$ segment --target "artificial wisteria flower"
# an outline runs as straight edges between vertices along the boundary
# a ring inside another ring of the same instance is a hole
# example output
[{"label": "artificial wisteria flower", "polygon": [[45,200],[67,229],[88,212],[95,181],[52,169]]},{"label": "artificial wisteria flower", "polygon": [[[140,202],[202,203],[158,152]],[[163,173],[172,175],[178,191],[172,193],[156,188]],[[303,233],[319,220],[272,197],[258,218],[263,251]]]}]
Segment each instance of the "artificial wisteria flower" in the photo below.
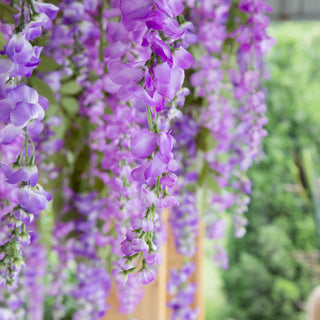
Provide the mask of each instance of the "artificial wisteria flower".
[{"label": "artificial wisteria flower", "polygon": [[8,227],[7,233],[8,237],[7,241],[1,244],[0,248],[2,269],[0,283],[12,284],[16,281],[16,277],[24,264],[20,244],[25,245],[30,244],[30,236],[27,227],[33,219],[33,215],[36,215],[47,207],[47,202],[51,200],[51,196],[38,184],[39,176],[37,167],[35,163],[35,147],[32,137],[42,132],[43,126],[40,121],[44,119],[45,113],[49,105],[48,100],[44,97],[39,95],[37,91],[24,83],[20,83],[23,77],[29,77],[40,62],[40,55],[42,47],[32,45],[30,41],[42,35],[42,29],[50,29],[52,25],[51,19],[55,18],[58,8],[50,4],[42,6],[45,11],[49,12],[49,18],[45,13],[35,11],[34,6],[29,3],[27,15],[25,11],[25,2],[22,2],[19,24],[16,29],[16,33],[12,34],[0,54],[5,56],[0,67],[0,103],[1,107],[0,142],[8,151],[12,144],[20,143],[20,150],[10,155],[10,159],[1,159],[1,170],[6,179],[5,184],[14,185],[15,195],[12,201],[13,205],[10,211],[1,215],[2,228]]},{"label": "artificial wisteria flower", "polygon": [[183,265],[181,269],[171,269],[170,273],[170,277],[169,281],[167,285],[167,289],[169,294],[175,296],[168,302],[168,307],[172,310],[171,319],[185,319],[194,320],[198,318],[199,314],[199,309],[192,309],[191,306],[194,300],[194,295],[196,291],[196,285],[193,283],[187,283],[195,269],[194,263],[188,263]]},{"label": "artificial wisteria flower", "polygon": [[[117,295],[120,302],[119,312],[131,315],[143,296],[144,286],[154,282],[161,259],[160,250],[165,241],[166,235],[163,210],[167,210],[176,250],[187,262],[178,270],[172,270],[167,292],[173,296],[168,305],[172,312],[172,319],[197,319],[200,310],[191,308],[197,286],[189,281],[195,268],[190,261],[197,251],[196,242],[200,222],[205,225],[206,235],[213,243],[215,263],[224,268],[228,268],[228,256],[222,244],[228,220],[233,223],[236,237],[243,236],[248,222],[243,213],[247,210],[252,186],[245,173],[259,153],[261,140],[266,134],[265,93],[261,85],[263,57],[274,43],[265,30],[270,22],[265,15],[270,9],[263,0],[243,0],[236,2],[229,0],[110,0],[62,0],[57,7],[50,3],[27,0],[14,2],[16,26],[0,21],[0,31],[7,41],[1,52],[0,71],[0,286],[11,286],[10,293],[0,296],[0,304],[7,307],[2,313],[11,318],[11,309],[21,318],[43,319],[43,305],[49,302],[55,320],[64,318],[99,320],[108,310],[107,300],[113,280],[117,283]],[[29,298],[31,290],[37,292],[33,301]],[[52,205],[48,206],[51,196],[45,189],[53,195]],[[38,215],[47,208],[47,215]],[[46,247],[39,243],[43,237]]]}]

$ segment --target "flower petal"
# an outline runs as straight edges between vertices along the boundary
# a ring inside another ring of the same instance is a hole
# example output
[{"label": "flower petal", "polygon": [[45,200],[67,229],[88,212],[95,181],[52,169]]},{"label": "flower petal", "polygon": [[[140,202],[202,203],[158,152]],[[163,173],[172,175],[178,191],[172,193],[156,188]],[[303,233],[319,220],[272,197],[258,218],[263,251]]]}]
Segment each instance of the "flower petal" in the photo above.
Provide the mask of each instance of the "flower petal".
[{"label": "flower petal", "polygon": [[131,146],[131,152],[134,157],[139,159],[143,159],[147,157],[152,154],[152,153],[155,149],[157,144],[157,136],[153,133],[147,130],[141,130],[132,138],[130,148]]},{"label": "flower petal", "polygon": [[0,131],[0,143],[7,144],[8,144],[12,143],[14,139],[18,136],[23,133],[23,132],[22,128],[16,126],[10,123],[6,126]]},{"label": "flower petal", "polygon": [[12,108],[14,108],[18,102],[22,102],[22,101],[26,103],[34,104],[38,103],[39,99],[39,95],[36,90],[26,85],[22,84],[17,86],[12,90],[8,93],[7,98],[8,103],[10,104]]},{"label": "flower petal", "polygon": [[138,82],[142,79],[143,75],[143,71],[140,68],[132,67],[117,61],[118,62],[114,62],[109,65],[108,69],[110,73],[110,77],[113,82],[117,84],[123,85],[127,85],[133,82]]}]

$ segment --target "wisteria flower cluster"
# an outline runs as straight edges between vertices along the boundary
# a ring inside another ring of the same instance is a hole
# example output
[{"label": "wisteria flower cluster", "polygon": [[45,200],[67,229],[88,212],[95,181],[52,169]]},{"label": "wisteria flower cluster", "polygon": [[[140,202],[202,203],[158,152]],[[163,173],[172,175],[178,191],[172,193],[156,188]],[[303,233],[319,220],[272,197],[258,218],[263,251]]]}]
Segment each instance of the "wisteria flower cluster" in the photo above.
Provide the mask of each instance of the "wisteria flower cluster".
[{"label": "wisteria flower cluster", "polygon": [[196,320],[199,315],[199,309],[191,309],[190,306],[194,301],[194,295],[197,289],[197,287],[194,283],[190,283],[189,281],[192,274],[195,270],[195,265],[191,262],[190,262],[183,265],[180,270],[176,269],[172,269],[170,273],[170,278],[167,287],[168,294],[175,296],[169,301],[168,306],[172,311],[171,318],[179,320],[181,319]]},{"label": "wisteria flower cluster", "polygon": [[[177,251],[187,262],[179,269],[172,270],[167,290],[173,297],[168,305],[172,310],[172,319],[197,319],[199,311],[191,308],[196,285],[188,282],[195,267],[190,261],[197,251],[196,241],[202,225],[208,238],[212,241],[214,259],[221,268],[228,268],[228,259],[223,244],[227,222],[232,220],[235,237],[243,236],[248,222],[244,215],[250,200],[251,184],[245,173],[260,152],[261,140],[266,134],[265,94],[260,82],[264,75],[264,56],[275,42],[266,34],[269,21],[266,15],[271,9],[264,0],[61,0],[54,3],[30,0],[8,1],[0,1],[0,39],[4,39],[0,59],[0,288],[0,312],[10,319],[42,319],[47,309],[54,319],[99,319],[108,312],[107,300],[114,279],[120,304],[119,312],[132,314],[143,295],[143,286],[153,282],[157,275],[157,267],[161,262],[161,246],[166,242],[166,211]],[[30,292],[37,292],[34,299],[30,299]]]},{"label": "wisteria flower cluster", "polygon": [[44,210],[47,206],[47,202],[51,200],[51,195],[45,191],[38,181],[38,171],[35,161],[35,149],[33,138],[40,134],[43,129],[42,121],[49,104],[47,99],[39,94],[35,89],[25,84],[22,79],[30,76],[39,63],[42,47],[32,45],[31,41],[40,36],[43,30],[50,29],[58,10],[54,5],[48,4],[47,5],[24,1],[21,6],[19,23],[1,52],[4,57],[1,61],[1,87],[0,91],[1,105],[1,119],[2,123],[0,134],[1,147],[3,154],[1,165],[5,187],[9,184],[8,189],[15,194],[9,206],[4,205],[6,212],[1,212],[1,218],[7,235],[1,243],[1,262],[2,266],[0,284],[6,283],[11,285],[15,280],[16,276],[24,263],[21,252],[20,244],[26,245],[30,243],[30,236],[28,232],[28,225],[40,211]]}]

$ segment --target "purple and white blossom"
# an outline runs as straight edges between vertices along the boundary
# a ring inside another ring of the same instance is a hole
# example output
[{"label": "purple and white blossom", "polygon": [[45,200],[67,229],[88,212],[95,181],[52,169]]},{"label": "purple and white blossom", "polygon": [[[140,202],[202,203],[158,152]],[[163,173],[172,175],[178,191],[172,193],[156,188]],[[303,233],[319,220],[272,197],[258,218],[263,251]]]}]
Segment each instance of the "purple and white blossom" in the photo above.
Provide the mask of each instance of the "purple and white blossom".
[{"label": "purple and white blossom", "polygon": [[[0,21],[0,30],[7,42],[1,52],[0,69],[0,287],[8,286],[9,294],[0,297],[0,301],[6,308],[0,311],[10,319],[12,310],[21,318],[43,319],[44,296],[51,300],[54,320],[70,317],[74,319],[100,319],[108,310],[107,300],[113,279],[116,283],[121,313],[132,314],[143,295],[144,287],[155,280],[166,233],[163,212],[167,210],[176,250],[188,261],[193,258],[197,250],[196,240],[199,235],[199,223],[204,224],[207,237],[213,242],[214,262],[224,269],[228,267],[228,256],[222,244],[228,220],[233,223],[236,237],[243,236],[248,222],[244,215],[250,201],[251,183],[245,173],[259,153],[261,140],[266,134],[265,93],[261,85],[263,58],[274,42],[267,34],[269,6],[262,0],[241,0],[237,5],[248,21],[228,14],[235,3],[229,0],[110,0],[63,0],[56,6],[49,3],[27,0],[13,2],[19,13],[13,16],[16,26]],[[195,267],[190,261],[179,270],[172,270],[167,292],[173,296],[168,306],[172,309],[172,319],[197,319],[200,310],[191,308],[197,287],[190,279]],[[237,51],[236,55],[226,49],[231,41]],[[234,31],[228,30],[229,21],[235,25]],[[34,302],[27,296],[36,291]],[[41,242],[45,238],[47,250]],[[48,215],[40,214],[45,209]]]}]

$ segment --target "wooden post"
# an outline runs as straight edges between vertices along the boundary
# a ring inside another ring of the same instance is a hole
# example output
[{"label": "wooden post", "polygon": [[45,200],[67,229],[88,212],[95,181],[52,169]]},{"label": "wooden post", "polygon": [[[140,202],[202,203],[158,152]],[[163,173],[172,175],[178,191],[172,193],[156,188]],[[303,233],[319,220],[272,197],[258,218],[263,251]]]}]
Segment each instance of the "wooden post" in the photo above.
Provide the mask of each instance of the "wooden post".
[{"label": "wooden post", "polygon": [[[183,257],[176,252],[173,236],[169,227],[168,230],[168,240],[166,244],[162,249],[162,260],[156,280],[152,285],[147,285],[145,289],[145,294],[143,300],[138,304],[137,308],[133,314],[134,318],[140,320],[170,320],[170,311],[167,306],[167,302],[171,297],[167,295],[166,287],[169,276],[169,272],[171,268],[180,268],[183,262]],[[205,313],[203,277],[204,273],[203,267],[204,257],[204,245],[203,241],[204,237],[204,229],[203,225],[200,225],[199,232],[197,239],[197,245],[198,249],[196,254],[192,260],[196,266],[196,270],[192,276],[191,281],[197,284],[198,288],[195,297],[193,308],[199,308],[201,311],[198,320],[205,320]],[[111,306],[104,318],[100,320],[126,320],[129,318],[125,315],[119,314],[118,309],[119,304],[117,298],[115,286],[113,286],[108,302]],[[167,213],[164,213],[165,220],[167,224]]]}]

